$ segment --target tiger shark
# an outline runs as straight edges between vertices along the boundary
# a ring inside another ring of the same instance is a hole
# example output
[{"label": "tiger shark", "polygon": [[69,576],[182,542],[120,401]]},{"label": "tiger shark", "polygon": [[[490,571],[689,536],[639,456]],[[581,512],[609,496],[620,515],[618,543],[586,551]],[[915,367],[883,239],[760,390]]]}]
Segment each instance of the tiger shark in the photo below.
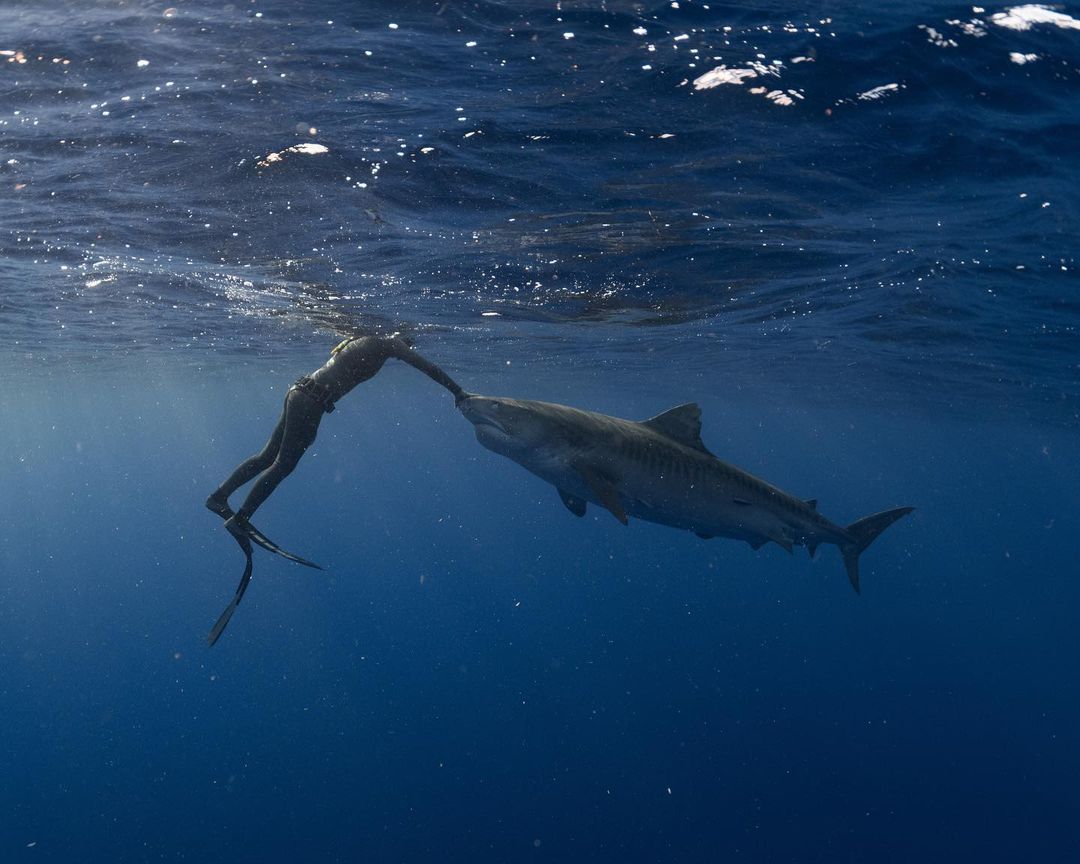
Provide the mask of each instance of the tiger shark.
[{"label": "tiger shark", "polygon": [[802,500],[712,455],[701,440],[701,408],[690,402],[640,422],[552,403],[463,393],[457,400],[458,409],[474,426],[477,439],[485,448],[509,458],[556,487],[564,505],[576,516],[585,516],[589,501],[606,509],[625,526],[632,517],[694,532],[701,538],[723,537],[745,541],[755,550],[772,541],[791,553],[796,545],[806,547],[811,557],[823,542],[839,547],[852,588],[859,594],[859,557],[881,532],[915,508],[899,507],[874,514],[842,527],[818,513],[816,500]]}]

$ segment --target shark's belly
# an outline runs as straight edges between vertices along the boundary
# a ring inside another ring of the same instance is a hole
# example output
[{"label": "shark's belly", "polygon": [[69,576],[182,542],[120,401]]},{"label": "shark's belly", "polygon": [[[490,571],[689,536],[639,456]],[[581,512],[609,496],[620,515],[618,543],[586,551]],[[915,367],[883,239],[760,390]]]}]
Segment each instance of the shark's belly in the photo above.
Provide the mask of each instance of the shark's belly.
[{"label": "shark's belly", "polygon": [[782,522],[770,510],[738,498],[733,492],[722,487],[702,488],[660,480],[650,484],[629,484],[624,492],[626,510],[630,516],[712,537],[724,537],[756,543],[775,535],[782,527]]},{"label": "shark's belly", "polygon": [[[597,460],[598,467],[618,480],[614,484],[621,505],[628,516],[675,528],[691,531],[704,537],[722,537],[745,541],[757,546],[769,540],[781,541],[788,538],[797,543],[816,534],[816,527],[804,519],[800,513],[768,495],[766,486],[747,488],[745,481],[731,480],[725,473],[705,470],[666,470],[624,462]],[[529,460],[517,460],[532,473],[572,496],[602,506],[607,506],[578,471],[559,458],[540,458],[535,452]]]}]

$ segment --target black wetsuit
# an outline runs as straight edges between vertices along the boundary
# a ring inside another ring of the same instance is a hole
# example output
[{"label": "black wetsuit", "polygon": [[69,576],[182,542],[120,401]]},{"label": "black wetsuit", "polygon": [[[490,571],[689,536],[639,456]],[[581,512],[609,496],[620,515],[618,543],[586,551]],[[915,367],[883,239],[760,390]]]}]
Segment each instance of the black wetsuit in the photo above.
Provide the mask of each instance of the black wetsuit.
[{"label": "black wetsuit", "polygon": [[334,410],[334,404],[356,386],[374,376],[389,358],[398,358],[420,370],[460,398],[463,390],[445,372],[419,355],[399,337],[366,336],[345,341],[335,349],[329,361],[309,376],[304,376],[291,386],[286,395],[282,414],[269,440],[262,450],[239,465],[229,477],[207,500],[207,507],[227,519],[233,516],[227,502],[228,497],[240,487],[252,480],[256,481],[235,517],[246,522],[283,479],[291,473],[315,439],[323,415]]}]

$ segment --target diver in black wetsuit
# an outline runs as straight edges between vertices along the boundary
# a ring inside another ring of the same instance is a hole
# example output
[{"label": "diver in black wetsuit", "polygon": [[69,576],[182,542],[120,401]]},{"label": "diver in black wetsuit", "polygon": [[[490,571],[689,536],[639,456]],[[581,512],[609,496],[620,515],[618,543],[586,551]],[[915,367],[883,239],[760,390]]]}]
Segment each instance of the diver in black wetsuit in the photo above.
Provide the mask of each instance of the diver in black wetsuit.
[{"label": "diver in black wetsuit", "polygon": [[[458,399],[462,398],[462,388],[438,367],[414,351],[399,334],[387,337],[366,336],[347,339],[334,348],[330,360],[310,375],[302,377],[288,389],[281,417],[263,450],[244,461],[207,499],[206,507],[226,520],[225,525],[247,556],[247,566],[235,597],[210,634],[210,645],[216,641],[243,594],[251,575],[251,542],[306,566],[319,567],[314,563],[282,550],[250,524],[251,516],[285,477],[291,473],[314,440],[323,414],[332,412],[337,401],[359,384],[373,377],[388,359],[397,358],[411,365],[448,389]],[[228,503],[228,497],[240,487],[254,479],[254,483],[241,507],[234,514]]]},{"label": "diver in black wetsuit", "polygon": [[[458,397],[463,391],[446,373],[413,350],[402,337],[396,334],[390,337],[370,336],[347,339],[334,348],[330,360],[310,375],[302,377],[288,389],[281,417],[264,449],[241,463],[235,470],[207,500],[207,508],[226,519],[230,531],[238,527],[246,531],[246,523],[282,480],[291,473],[314,440],[323,415],[334,410],[336,402],[359,384],[373,377],[390,357],[400,359],[426,374]],[[230,510],[227,499],[236,489],[258,477],[244,502],[235,514]]]}]

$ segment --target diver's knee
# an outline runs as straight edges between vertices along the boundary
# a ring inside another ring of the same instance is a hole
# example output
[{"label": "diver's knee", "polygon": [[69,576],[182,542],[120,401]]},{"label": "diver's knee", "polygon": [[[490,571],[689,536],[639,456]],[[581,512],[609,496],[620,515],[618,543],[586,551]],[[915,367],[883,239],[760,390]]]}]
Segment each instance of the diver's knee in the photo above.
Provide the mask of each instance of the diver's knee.
[{"label": "diver's knee", "polygon": [[297,455],[280,456],[275,460],[268,470],[273,474],[280,477],[284,477],[291,473],[297,466],[303,453]]}]

